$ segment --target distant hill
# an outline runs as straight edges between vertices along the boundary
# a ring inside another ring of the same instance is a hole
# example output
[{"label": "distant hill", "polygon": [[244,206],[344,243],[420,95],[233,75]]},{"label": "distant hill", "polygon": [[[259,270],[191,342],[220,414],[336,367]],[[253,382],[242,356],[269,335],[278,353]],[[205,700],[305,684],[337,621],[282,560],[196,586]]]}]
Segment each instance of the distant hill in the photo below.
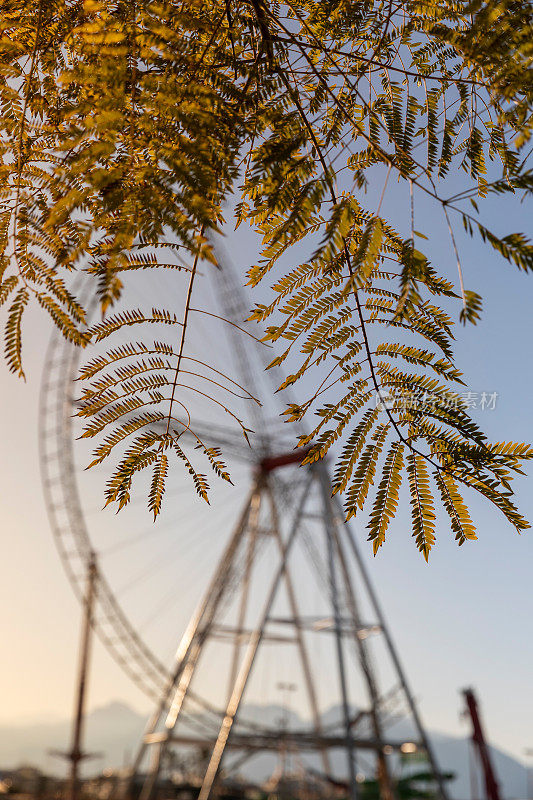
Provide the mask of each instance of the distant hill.
[{"label": "distant hill", "polygon": [[[91,712],[86,721],[86,747],[88,751],[102,753],[102,758],[88,763],[87,770],[93,772],[109,767],[119,767],[128,762],[140,739],[146,719],[123,703],[115,702]],[[23,764],[32,764],[48,772],[54,771],[60,774],[64,768],[47,754],[51,750],[65,750],[70,738],[70,722],[63,721],[48,724],[0,726],[0,769],[16,767]],[[441,769],[455,773],[457,777],[450,786],[450,795],[458,800],[470,798],[469,759],[469,746],[467,740],[429,731]],[[493,746],[491,750],[504,799],[511,800],[526,797],[526,768],[522,763]],[[241,713],[249,721],[275,726],[284,712],[280,706],[249,706]],[[268,776],[275,766],[275,756],[259,756],[252,760],[246,772],[247,776],[260,780]],[[394,738],[412,739],[414,733],[401,721],[394,728]],[[344,774],[344,753],[334,753],[332,760],[334,772],[340,776]],[[290,712],[289,723],[291,727],[304,727],[303,723],[294,712]],[[340,717],[337,709],[330,709],[323,717],[330,722]]]}]

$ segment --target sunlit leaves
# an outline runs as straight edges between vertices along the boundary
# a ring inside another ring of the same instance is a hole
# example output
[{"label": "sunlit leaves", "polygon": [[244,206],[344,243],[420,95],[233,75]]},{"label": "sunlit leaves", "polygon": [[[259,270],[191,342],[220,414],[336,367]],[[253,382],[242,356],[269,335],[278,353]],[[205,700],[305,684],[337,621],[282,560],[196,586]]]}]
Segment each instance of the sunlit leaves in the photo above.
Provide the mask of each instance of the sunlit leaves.
[{"label": "sunlit leaves", "polygon": [[14,300],[10,306],[9,313],[5,328],[5,347],[7,363],[10,371],[16,373],[21,377],[25,377],[22,365],[22,333],[21,322],[23,313],[29,299],[29,292],[25,287],[21,287],[17,293]]},{"label": "sunlit leaves", "polygon": [[[474,486],[500,508],[511,523],[519,527],[524,523],[508,499],[511,475],[521,469],[511,453],[496,453],[470,416],[457,390],[467,382],[454,362],[454,318],[449,314],[450,302],[457,302],[456,319],[474,324],[481,316],[482,302],[478,292],[463,289],[446,263],[435,265],[415,244],[415,239],[427,239],[416,231],[417,203],[432,204],[448,224],[454,249],[453,224],[462,217],[467,234],[478,232],[498,253],[522,269],[530,270],[531,244],[522,234],[497,235],[463,211],[463,200],[485,198],[489,192],[512,192],[514,185],[532,190],[511,134],[531,127],[531,119],[510,114],[510,101],[531,103],[531,53],[526,49],[524,32],[532,28],[531,11],[517,14],[517,29],[500,42],[486,20],[489,5],[509,24],[512,15],[505,4],[407,3],[396,16],[377,4],[337,5],[335,27],[313,2],[297,2],[290,7],[296,30],[292,32],[273,13],[270,24],[282,31],[283,43],[276,51],[285,77],[274,87],[262,130],[265,141],[251,150],[238,220],[248,219],[262,233],[264,247],[261,260],[248,272],[253,287],[276,269],[273,301],[256,306],[251,318],[267,324],[266,338],[284,347],[271,364],[288,368],[281,389],[315,380],[318,388],[298,404],[290,403],[285,416],[291,422],[316,414],[310,432],[299,437],[299,445],[310,448],[303,463],[312,463],[337,447],[333,491],[343,493],[346,516],[359,514],[382,467],[368,530],[376,553],[400,502],[398,492],[405,471],[416,544],[426,559],[435,541],[434,493],[438,490],[459,543],[474,538],[473,527],[457,485]],[[383,213],[387,189],[392,182],[404,187],[405,202],[388,214]],[[466,190],[446,200],[445,179],[460,170],[465,177]],[[285,272],[283,259],[309,239],[307,260]],[[504,58],[512,58],[513,87],[505,95],[501,78]],[[270,154],[284,151],[283,165],[274,165]],[[373,185],[375,198],[367,202],[361,190]],[[337,35],[337,45],[328,51],[320,44]],[[293,60],[306,81],[294,81]],[[372,57],[362,64],[356,55],[363,52]],[[356,46],[363,30],[365,46]],[[308,153],[315,159],[311,173]]]},{"label": "sunlit leaves", "polygon": [[470,290],[465,290],[464,295],[464,306],[460,313],[460,320],[464,323],[469,322],[475,324],[478,319],[480,319],[482,307],[482,300],[479,294]]},{"label": "sunlit leaves", "polygon": [[410,500],[412,515],[412,534],[419,550],[427,561],[431,549],[435,542],[435,514],[432,493],[430,488],[428,472],[425,459],[415,452],[407,454],[407,473],[410,491]]},{"label": "sunlit leaves", "polygon": [[390,522],[396,514],[402,477],[404,445],[395,440],[391,446],[384,463],[381,481],[378,487],[368,527],[369,531],[369,539],[373,544],[374,555],[385,541],[385,536]]},{"label": "sunlit leaves", "polygon": [[476,539],[475,527],[472,522],[467,508],[457,488],[457,485],[452,476],[444,471],[434,471],[434,477],[440,493],[443,504],[449,516],[452,530],[455,534],[456,541],[461,545],[469,539]]},{"label": "sunlit leaves", "polygon": [[[466,235],[477,235],[506,260],[526,272],[533,270],[533,245],[523,233],[492,232],[483,221],[483,199],[531,195],[533,186],[524,151],[533,127],[532,13],[530,3],[411,0],[396,7],[374,1],[327,4],[314,0],[277,4],[219,0],[184,4],[137,2],[67,4],[43,0],[5,9],[0,70],[0,194],[0,301],[6,312],[5,344],[8,368],[22,376],[22,317],[33,298],[68,340],[79,346],[111,342],[108,352],[92,354],[82,374],[80,415],[86,420],[84,437],[97,440],[93,464],[113,456],[115,467],[106,491],[108,502],[127,505],[135,475],[150,468],[149,508],[156,517],[160,513],[172,455],[190,473],[198,495],[207,500],[208,484],[195,459],[198,454],[221,479],[230,479],[220,452],[198,438],[180,392],[185,377],[203,379],[206,396],[247,434],[248,428],[219,397],[247,392],[221,369],[187,354],[185,339],[192,281],[176,300],[180,307],[114,310],[132,271],[170,269],[195,274],[195,264],[216,261],[211,243],[223,224],[222,209],[234,206],[236,223],[252,225],[263,240],[261,259],[247,273],[251,287],[273,274],[273,300],[260,299],[251,317],[266,325],[265,339],[278,345],[272,365],[286,370],[280,388],[313,386],[310,396],[288,404],[286,421],[315,420],[297,442],[309,449],[303,463],[311,464],[337,447],[333,490],[343,494],[347,517],[362,511],[377,481],[368,534],[377,553],[398,507],[401,479],[409,492],[416,543],[426,559],[435,539],[434,493],[438,492],[459,544],[476,535],[459,490],[466,485],[483,494],[520,530],[527,525],[510,500],[510,480],[531,453],[526,445],[489,445],[456,392],[466,381],[454,363],[454,320],[475,323],[482,314],[481,294],[464,288],[445,252],[433,265],[416,229],[420,203],[446,219],[460,266],[453,226],[462,221]],[[72,272],[84,272],[103,318],[87,327],[84,309],[71,291]],[[173,338],[148,344],[145,333],[155,325]],[[117,342],[116,336],[136,335],[136,342]]]},{"label": "sunlit leaves", "polygon": [[[225,74],[225,44],[214,36],[211,13],[222,20],[217,2],[202,11],[194,3],[181,10],[148,2],[131,7],[127,2],[85,4],[83,15],[75,5],[43,0],[3,11],[4,54],[0,68],[0,141],[4,157],[0,177],[3,207],[0,223],[3,270],[0,297],[6,300],[17,278],[46,311],[68,339],[85,345],[84,320],[66,292],[61,274],[80,268],[92,276],[103,314],[120,298],[125,271],[141,268],[186,268],[181,263],[170,263],[165,245],[178,243],[191,255],[213,260],[204,232],[219,229],[221,202],[237,174],[237,156],[242,139],[241,116],[233,104],[239,93],[234,77]],[[217,68],[207,69],[217,51],[224,62]]]}]

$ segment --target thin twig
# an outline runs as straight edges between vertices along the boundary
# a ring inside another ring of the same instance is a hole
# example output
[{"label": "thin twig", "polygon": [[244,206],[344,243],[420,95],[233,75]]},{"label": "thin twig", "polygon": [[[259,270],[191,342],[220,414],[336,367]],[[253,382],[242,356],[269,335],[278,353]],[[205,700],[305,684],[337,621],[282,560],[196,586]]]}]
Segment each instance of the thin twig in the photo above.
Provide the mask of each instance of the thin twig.
[{"label": "thin twig", "polygon": [[[169,406],[168,417],[166,432],[168,435],[175,393],[177,385],[178,376],[181,364],[185,341],[190,305],[195,277],[200,254],[200,249],[198,249],[195,256],[189,281],[184,315],[177,361]],[[200,237],[203,236],[203,225],[200,231]]]}]

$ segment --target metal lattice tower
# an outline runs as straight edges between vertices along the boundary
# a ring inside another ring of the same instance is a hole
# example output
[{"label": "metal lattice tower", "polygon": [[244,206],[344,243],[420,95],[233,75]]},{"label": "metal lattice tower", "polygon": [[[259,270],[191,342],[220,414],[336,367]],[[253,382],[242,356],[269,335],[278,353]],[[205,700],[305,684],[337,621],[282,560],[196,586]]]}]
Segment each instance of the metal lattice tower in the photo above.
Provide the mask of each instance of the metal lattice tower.
[{"label": "metal lattice tower", "polygon": [[[138,774],[147,750],[151,751],[150,765],[140,798],[149,800],[155,793],[161,763],[167,748],[179,745],[209,749],[210,753],[198,800],[211,798],[227,753],[231,750],[250,756],[257,752],[278,752],[281,746],[302,752],[315,752],[320,756],[324,775],[330,775],[330,751],[344,748],[350,798],[357,798],[357,753],[373,753],[382,797],[388,800],[395,796],[388,757],[401,751],[404,742],[386,735],[384,721],[388,699],[381,696],[367,641],[372,634],[382,636],[397,674],[398,690],[404,695],[417,732],[416,748],[425,752],[442,799],[446,797],[445,788],[389,632],[351,530],[344,520],[341,507],[332,499],[330,481],[323,463],[300,469],[296,488],[283,482],[281,470],[297,461],[293,453],[264,458],[257,468],[252,489],[206,593],[179,644],[174,671],[147,726],[133,766],[131,780]],[[261,647],[276,641],[293,642],[300,664],[311,720],[309,729],[287,733],[255,729],[239,724],[243,698]],[[182,734],[179,726],[190,688],[209,643],[223,638],[232,650],[229,687],[219,729],[212,737]],[[311,521],[320,533],[327,566],[326,579],[330,603],[330,615],[316,620],[306,615],[298,603],[295,590],[295,565],[290,561],[299,540],[309,535],[306,526]],[[316,681],[325,679],[314,670],[305,635],[311,631],[334,638],[337,685],[343,713],[339,730],[332,732],[323,729],[317,703]],[[270,578],[254,613],[250,614],[250,599],[254,594],[254,565],[264,537],[274,541],[279,557],[270,563]],[[366,690],[365,705],[354,712],[348,689],[349,672],[360,669]],[[361,619],[359,599],[364,592],[375,614],[371,621]],[[238,612],[232,624],[225,622],[226,600],[236,596]],[[276,597],[284,590],[288,614],[282,618],[275,615]]]}]

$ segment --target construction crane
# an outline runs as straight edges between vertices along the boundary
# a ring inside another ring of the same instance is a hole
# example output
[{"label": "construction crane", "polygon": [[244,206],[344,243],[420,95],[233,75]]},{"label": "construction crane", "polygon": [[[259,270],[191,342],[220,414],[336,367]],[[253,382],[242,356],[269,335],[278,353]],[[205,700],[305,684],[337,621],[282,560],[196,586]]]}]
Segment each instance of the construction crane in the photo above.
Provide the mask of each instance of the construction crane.
[{"label": "construction crane", "polygon": [[492,763],[488,746],[485,738],[478,708],[478,703],[472,688],[468,688],[463,690],[464,699],[466,704],[465,715],[469,715],[472,722],[472,741],[479,758],[484,777],[486,797],[487,800],[501,800],[500,790],[494,769]]}]

